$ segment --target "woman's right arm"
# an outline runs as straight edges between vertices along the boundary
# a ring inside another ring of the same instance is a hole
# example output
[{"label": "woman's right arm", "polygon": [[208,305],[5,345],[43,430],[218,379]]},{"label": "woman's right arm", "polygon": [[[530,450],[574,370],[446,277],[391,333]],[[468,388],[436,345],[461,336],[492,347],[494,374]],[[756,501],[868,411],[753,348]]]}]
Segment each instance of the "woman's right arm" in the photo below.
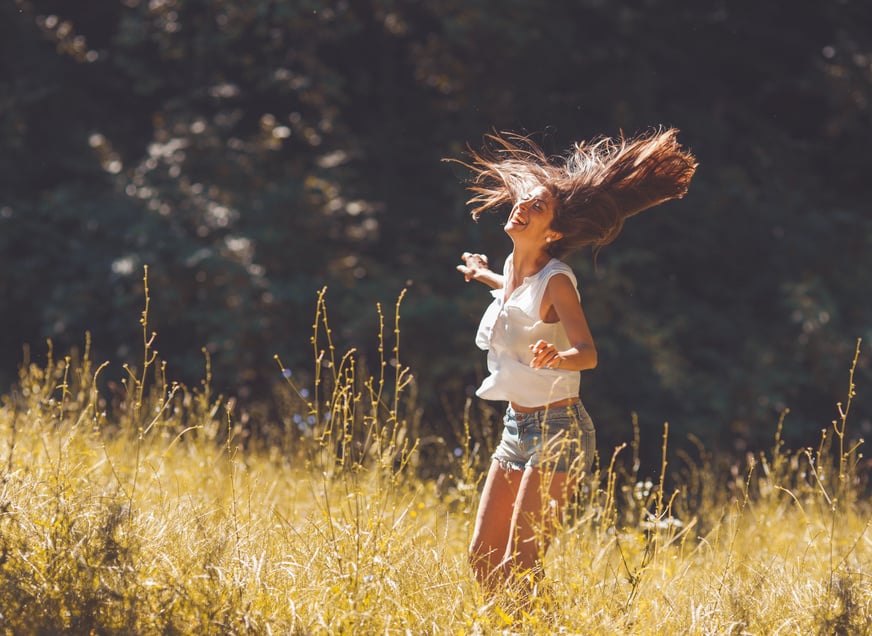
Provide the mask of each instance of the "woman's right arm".
[{"label": "woman's right arm", "polygon": [[503,276],[494,272],[489,269],[487,256],[482,254],[473,254],[466,252],[461,257],[463,264],[457,266],[457,270],[464,274],[465,281],[475,280],[484,284],[493,289],[500,289],[504,286]]}]

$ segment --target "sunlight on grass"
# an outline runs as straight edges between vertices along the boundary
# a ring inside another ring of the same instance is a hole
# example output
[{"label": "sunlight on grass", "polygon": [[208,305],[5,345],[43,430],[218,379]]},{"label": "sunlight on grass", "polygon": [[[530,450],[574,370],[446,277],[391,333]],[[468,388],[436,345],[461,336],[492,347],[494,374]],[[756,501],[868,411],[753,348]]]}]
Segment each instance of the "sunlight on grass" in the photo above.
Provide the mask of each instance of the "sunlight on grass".
[{"label": "sunlight on grass", "polygon": [[546,559],[547,576],[528,607],[518,608],[508,594],[489,603],[478,590],[465,558],[484,458],[470,435],[469,406],[457,405],[467,433],[461,457],[445,452],[446,469],[437,480],[418,476],[423,430],[414,407],[414,377],[400,361],[398,299],[390,347],[385,341],[382,312],[376,373],[369,375],[354,352],[335,352],[321,291],[312,338],[315,367],[309,387],[297,386],[288,372],[280,434],[249,439],[230,399],[211,394],[208,355],[203,386],[193,389],[169,382],[148,330],[148,301],[143,316],[142,360],[114,393],[99,389],[105,366],[95,368],[88,351],[56,361],[50,348],[45,366],[24,361],[17,386],[0,406],[0,625],[2,633],[105,634],[336,634],[341,633],[436,634],[505,633],[532,634],[869,634],[872,600],[870,511],[858,473],[860,443],[849,434],[848,415],[855,389],[852,374],[847,398],[816,449],[785,450],[779,440],[784,421],[775,423],[773,450],[722,471],[703,450],[678,466],[667,465],[668,427],[664,427],[662,471],[653,478],[636,474],[625,455],[638,453],[638,439],[600,458],[596,472],[583,486]]}]

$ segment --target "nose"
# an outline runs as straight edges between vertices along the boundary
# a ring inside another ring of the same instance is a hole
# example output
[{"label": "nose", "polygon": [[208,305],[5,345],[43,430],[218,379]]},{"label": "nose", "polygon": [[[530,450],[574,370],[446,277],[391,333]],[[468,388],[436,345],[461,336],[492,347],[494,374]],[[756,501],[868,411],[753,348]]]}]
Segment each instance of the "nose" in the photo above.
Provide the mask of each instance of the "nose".
[{"label": "nose", "polygon": [[512,210],[519,210],[526,207],[531,200],[528,196],[524,195],[515,201]]}]

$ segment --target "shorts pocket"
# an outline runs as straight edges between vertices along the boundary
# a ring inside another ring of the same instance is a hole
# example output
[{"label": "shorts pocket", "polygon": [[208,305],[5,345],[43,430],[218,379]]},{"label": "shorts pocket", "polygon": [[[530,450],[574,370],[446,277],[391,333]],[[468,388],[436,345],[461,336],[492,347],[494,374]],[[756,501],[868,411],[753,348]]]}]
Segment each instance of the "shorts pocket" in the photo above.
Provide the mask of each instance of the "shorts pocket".
[{"label": "shorts pocket", "polygon": [[539,444],[542,437],[542,428],[538,422],[531,422],[530,424],[520,429],[518,440],[519,440],[519,445],[523,451],[528,453],[534,451]]}]

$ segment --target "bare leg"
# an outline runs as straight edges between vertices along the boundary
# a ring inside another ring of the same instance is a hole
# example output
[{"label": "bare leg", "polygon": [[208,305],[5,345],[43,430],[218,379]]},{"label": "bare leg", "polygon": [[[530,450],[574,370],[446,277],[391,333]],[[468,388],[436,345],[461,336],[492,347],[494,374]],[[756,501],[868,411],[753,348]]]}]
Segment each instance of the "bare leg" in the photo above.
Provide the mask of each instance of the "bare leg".
[{"label": "bare leg", "polygon": [[511,532],[514,506],[523,475],[522,471],[504,470],[497,460],[493,460],[489,470],[481,496],[469,553],[469,561],[478,582],[489,590],[499,583],[501,573],[500,566],[506,552]]},{"label": "bare leg", "polygon": [[500,566],[503,578],[509,582],[514,577],[531,575],[535,580],[542,575],[542,561],[572,492],[577,484],[577,477],[574,473],[543,471],[538,468],[528,467],[524,472],[517,492],[508,539]]}]

